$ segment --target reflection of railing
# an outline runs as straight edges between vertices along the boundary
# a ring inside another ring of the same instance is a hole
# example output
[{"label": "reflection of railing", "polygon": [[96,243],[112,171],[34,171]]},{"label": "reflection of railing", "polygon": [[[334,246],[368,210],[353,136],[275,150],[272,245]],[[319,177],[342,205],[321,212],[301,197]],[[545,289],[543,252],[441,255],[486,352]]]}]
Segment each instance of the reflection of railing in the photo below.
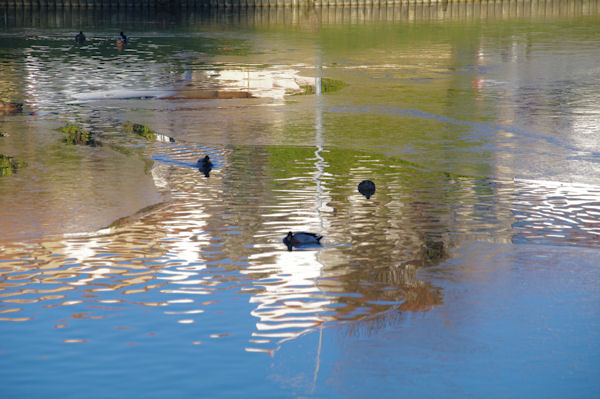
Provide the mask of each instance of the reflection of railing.
[{"label": "reflection of railing", "polygon": [[457,4],[466,10],[469,6],[473,9],[491,5],[509,9],[525,8],[530,6],[537,8],[558,4],[567,7],[584,7],[586,3],[595,3],[594,1],[540,0],[519,1],[515,0],[432,0],[0,0],[0,6],[54,8],[93,8],[126,9],[153,8],[189,9],[200,8],[232,8],[263,7],[334,6],[354,7],[371,6],[390,6],[399,5],[415,7],[427,7],[440,4],[445,10]]},{"label": "reflection of railing", "polygon": [[[530,17],[545,18],[581,16],[600,13],[600,0],[402,0],[0,0],[0,9],[4,9],[10,26],[12,20],[16,25],[43,24],[34,14],[42,15],[55,14],[63,27],[81,27],[81,18],[97,23],[102,20],[102,14],[125,16],[130,27],[132,22],[146,23],[148,19],[165,19],[161,7],[166,5],[172,8],[170,15],[181,25],[216,22],[233,22],[245,25],[278,24],[292,25],[305,24],[307,17],[323,24],[376,22],[385,21],[422,21],[452,19],[464,20],[526,18]],[[235,20],[228,19],[235,14]],[[140,13],[140,8],[146,12]]]}]

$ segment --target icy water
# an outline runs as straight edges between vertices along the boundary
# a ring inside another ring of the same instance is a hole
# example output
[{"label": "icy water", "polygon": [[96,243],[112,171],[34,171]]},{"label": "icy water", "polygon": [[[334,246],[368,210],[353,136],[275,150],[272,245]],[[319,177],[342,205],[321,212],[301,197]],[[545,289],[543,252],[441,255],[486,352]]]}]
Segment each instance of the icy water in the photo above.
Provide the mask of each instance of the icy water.
[{"label": "icy water", "polygon": [[[163,398],[167,397],[256,398],[482,398],[596,398],[600,396],[600,11],[598,2],[543,1],[506,7],[490,2],[474,11],[466,6],[327,10],[250,10],[242,12],[159,14],[144,12],[11,12],[0,23],[0,89],[3,99],[24,102],[23,113],[0,115],[0,153],[20,162],[16,168],[3,168],[0,185],[0,396],[4,398]],[[94,134],[97,146],[67,145],[58,127],[74,122]],[[311,231],[323,235],[322,245],[288,249],[282,241],[288,231]],[[126,131],[127,121],[154,129],[149,140]],[[376,183],[376,192],[367,199],[356,188],[364,178]],[[213,169],[200,171],[196,161],[209,154]],[[114,40],[121,30],[131,37],[124,47]],[[73,40],[79,29],[88,37],[82,45]]]}]

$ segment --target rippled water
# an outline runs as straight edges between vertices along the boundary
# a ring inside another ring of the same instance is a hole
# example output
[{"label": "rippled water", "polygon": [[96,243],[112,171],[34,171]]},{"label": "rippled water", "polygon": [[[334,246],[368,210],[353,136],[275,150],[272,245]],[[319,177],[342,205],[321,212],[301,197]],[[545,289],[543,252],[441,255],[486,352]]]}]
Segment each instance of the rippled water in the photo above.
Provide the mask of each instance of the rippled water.
[{"label": "rippled water", "polygon": [[[338,21],[325,14],[297,15],[289,25],[246,12],[236,19],[179,17],[77,14],[79,23],[24,23],[17,17],[6,18],[0,36],[0,87],[4,99],[24,102],[24,113],[0,115],[0,152],[27,164],[0,180],[0,376],[2,397],[121,397],[371,397],[427,397],[596,397],[600,392],[600,274],[597,261],[600,235],[600,196],[598,139],[600,72],[598,6],[592,2],[582,9],[532,14],[490,14],[481,19],[444,16],[441,8],[410,19]],[[56,128],[74,122],[93,132],[101,146],[66,146]],[[288,250],[281,240],[289,230],[322,233],[322,246]],[[305,95],[297,93],[323,79],[339,80],[345,85],[337,91]],[[125,132],[123,122],[143,123],[158,133],[155,142]],[[368,200],[356,190],[362,179],[374,180],[377,192]],[[131,42],[120,48],[114,40],[125,18]],[[204,174],[195,163],[208,154],[214,167]],[[72,39],[81,26],[89,40],[78,46]]]}]

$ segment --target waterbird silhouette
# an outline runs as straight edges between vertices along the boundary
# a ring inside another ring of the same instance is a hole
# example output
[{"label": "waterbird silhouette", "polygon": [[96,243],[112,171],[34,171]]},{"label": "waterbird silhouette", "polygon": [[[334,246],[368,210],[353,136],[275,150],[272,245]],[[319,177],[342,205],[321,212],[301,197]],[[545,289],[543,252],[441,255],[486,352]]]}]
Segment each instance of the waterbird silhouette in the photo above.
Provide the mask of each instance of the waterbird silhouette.
[{"label": "waterbird silhouette", "polygon": [[82,31],[80,31],[75,37],[75,41],[78,43],[84,43],[86,39],[86,38]]},{"label": "waterbird silhouette", "polygon": [[358,184],[358,191],[368,199],[375,193],[375,185],[372,181],[368,180],[364,180]]},{"label": "waterbird silhouette", "polygon": [[314,245],[320,245],[320,241],[323,237],[319,235],[312,233],[306,232],[302,232],[292,233],[291,230],[283,240],[284,244],[287,246],[289,251],[291,251],[293,247],[309,246]]},{"label": "waterbird silhouette", "polygon": [[197,163],[198,169],[206,176],[204,177],[209,177],[211,171],[213,167],[212,161],[211,163],[210,158],[207,154],[205,157],[198,160]]},{"label": "waterbird silhouette", "polygon": [[122,32],[121,31],[119,35],[117,38],[116,42],[117,48],[119,52],[123,50],[128,41],[128,37]]}]

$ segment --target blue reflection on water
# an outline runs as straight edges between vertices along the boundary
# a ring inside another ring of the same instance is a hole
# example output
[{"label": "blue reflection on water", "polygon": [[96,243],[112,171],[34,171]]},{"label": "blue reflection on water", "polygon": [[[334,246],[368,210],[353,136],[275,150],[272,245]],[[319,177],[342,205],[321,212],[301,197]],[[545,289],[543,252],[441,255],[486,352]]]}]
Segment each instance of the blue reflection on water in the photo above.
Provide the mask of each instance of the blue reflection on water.
[{"label": "blue reflection on water", "polygon": [[[600,308],[600,270],[597,266],[597,251],[573,248],[543,247],[545,255],[540,255],[540,246],[470,243],[459,249],[460,254],[437,267],[421,270],[420,277],[443,287],[445,305],[423,313],[389,314],[382,316],[391,320],[388,329],[373,328],[374,322],[368,321],[335,329],[325,329],[322,347],[320,372],[313,397],[446,398],[505,398],[509,397],[554,398],[574,397],[593,398],[600,394]],[[298,352],[305,347],[315,350],[318,338],[316,332],[282,348],[277,354],[275,370],[291,385],[302,386],[309,391],[313,383],[307,371],[300,379],[296,370],[286,369],[284,365],[302,359]],[[315,367],[307,361],[304,367]]]},{"label": "blue reflection on water", "polygon": [[[383,398],[431,396],[440,398],[479,397],[593,398],[600,394],[600,310],[600,271],[597,267],[597,250],[563,247],[541,246],[470,243],[456,250],[455,256],[436,267],[421,270],[420,277],[443,288],[445,304],[425,312],[388,312],[375,318],[317,331],[286,343],[273,357],[239,350],[247,344],[247,332],[254,329],[255,319],[249,316],[255,306],[240,298],[236,288],[219,291],[210,309],[192,324],[173,323],[173,315],[125,303],[112,304],[111,317],[86,322],[89,307],[85,304],[54,307],[50,313],[40,305],[30,311],[35,317],[26,323],[5,323],[0,331],[2,396],[25,398],[48,397],[79,398],[136,397],[305,397],[360,398],[376,396]],[[150,301],[161,301],[161,293],[149,291],[143,299]]]},{"label": "blue reflection on water", "polygon": [[[162,312],[129,304],[113,304],[109,317],[88,323],[83,315],[81,319],[72,318],[75,313],[87,314],[90,310],[86,304],[56,307],[49,313],[40,306],[33,319],[25,323],[5,323],[0,333],[3,366],[0,373],[3,382],[0,394],[7,398],[62,397],[66,398],[151,397],[238,397],[251,393],[256,397],[282,397],[282,391],[277,385],[262,378],[271,358],[262,354],[239,352],[247,343],[247,332],[254,328],[254,319],[249,316],[253,307],[247,301],[237,300],[235,290],[220,292],[218,304],[213,304],[207,314],[194,323],[187,324],[175,323],[173,319],[182,315],[167,315]],[[148,293],[146,301],[160,301],[161,293]],[[64,328],[56,328],[58,321],[69,325]],[[228,342],[210,344],[210,340],[223,340]],[[230,335],[219,333],[228,330]]]}]

